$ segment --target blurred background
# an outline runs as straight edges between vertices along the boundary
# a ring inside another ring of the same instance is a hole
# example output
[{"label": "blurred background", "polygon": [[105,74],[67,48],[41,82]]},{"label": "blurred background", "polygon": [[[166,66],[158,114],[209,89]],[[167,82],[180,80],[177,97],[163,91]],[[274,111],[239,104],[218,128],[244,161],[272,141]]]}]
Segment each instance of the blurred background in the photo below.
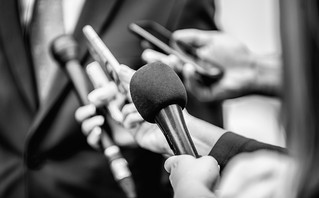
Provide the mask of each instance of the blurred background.
[{"label": "blurred background", "polygon": [[[281,51],[279,29],[279,3],[275,0],[257,0],[216,0],[216,7],[217,5],[216,21],[221,30],[229,33],[245,43],[252,51],[258,54],[280,54]],[[277,98],[258,96],[249,96],[225,101],[223,105],[224,115],[224,120],[225,128],[243,135],[268,143],[284,146],[285,144],[284,132],[281,126],[280,119],[280,113],[281,103]]]}]

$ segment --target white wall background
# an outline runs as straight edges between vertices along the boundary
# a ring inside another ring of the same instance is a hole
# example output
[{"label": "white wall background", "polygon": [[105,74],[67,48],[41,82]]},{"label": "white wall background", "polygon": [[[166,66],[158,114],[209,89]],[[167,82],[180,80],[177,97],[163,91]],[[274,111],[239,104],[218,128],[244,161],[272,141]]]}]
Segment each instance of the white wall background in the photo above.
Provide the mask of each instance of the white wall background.
[{"label": "white wall background", "polygon": [[[273,53],[280,53],[279,23],[278,16],[279,16],[278,1],[274,0],[216,0],[217,11],[216,20],[222,30],[233,35],[242,41],[253,51],[258,54]],[[278,119],[280,108],[280,100],[258,96],[250,96],[233,100],[229,100],[224,103],[224,112],[225,128],[243,135],[250,137],[269,143],[280,145],[284,145],[283,130],[281,130],[280,123]]]},{"label": "white wall background", "polygon": [[250,49],[258,53],[271,53],[280,51],[279,38],[279,24],[278,17],[279,13],[278,6],[278,0],[216,0],[217,8],[217,13],[216,17],[217,22],[221,28],[227,32],[232,34],[247,44]]}]

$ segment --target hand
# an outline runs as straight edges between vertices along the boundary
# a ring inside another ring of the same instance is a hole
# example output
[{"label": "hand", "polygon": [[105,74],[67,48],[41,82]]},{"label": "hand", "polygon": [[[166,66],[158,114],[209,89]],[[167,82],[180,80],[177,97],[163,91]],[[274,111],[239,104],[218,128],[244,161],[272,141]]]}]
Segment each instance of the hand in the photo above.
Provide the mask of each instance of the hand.
[{"label": "hand", "polygon": [[122,111],[124,118],[123,124],[125,128],[129,130],[133,136],[136,142],[139,146],[143,148],[157,153],[169,155],[173,155],[173,153],[168,144],[165,137],[162,132],[156,124],[152,124],[145,121],[143,119],[137,111],[133,103],[132,103],[124,105]]},{"label": "hand", "polygon": [[292,181],[295,181],[294,167],[295,167],[294,161],[289,157],[277,153],[266,151],[258,151],[253,153],[239,155],[229,162],[229,163],[224,171],[223,177],[220,184],[219,197],[224,198],[232,197],[233,198],[251,197],[258,198],[262,198],[293,197],[294,189],[292,186]]},{"label": "hand", "polygon": [[206,31],[195,29],[186,29],[175,31],[172,36],[174,40],[179,40],[189,44],[196,48],[196,52],[200,59],[211,63],[212,65],[217,64],[221,66],[225,69],[238,67],[242,69],[248,67],[252,67],[254,62],[254,56],[244,44],[226,33],[219,31]]},{"label": "hand", "polygon": [[[133,104],[129,103],[123,106],[122,110],[123,118],[123,126],[131,132],[137,144],[143,148],[159,153],[170,155],[174,155],[168,144],[165,137],[157,125],[148,123],[144,121]],[[200,155],[207,155],[218,140],[225,132],[225,130],[199,119],[192,116],[184,109],[183,114],[191,136],[197,150]],[[129,85],[129,83],[134,72],[127,68],[123,67],[120,71],[119,74],[121,81]]]},{"label": "hand", "polygon": [[[89,100],[93,104],[81,107],[76,111],[75,116],[77,121],[81,123],[82,131],[87,137],[88,143],[94,148],[98,148],[101,137],[101,126],[107,121],[112,130],[113,134],[113,138],[115,142],[119,145],[124,146],[136,146],[135,142],[132,136],[121,124],[123,120],[122,112],[120,111],[124,103],[127,99],[125,98],[130,98],[130,95],[125,96],[119,93],[118,89],[114,82],[110,82],[103,85],[103,87],[98,88],[92,91],[88,96]],[[121,65],[119,75],[121,79],[121,84],[129,90],[128,85],[131,78],[135,71],[124,65]],[[96,115],[96,107],[100,107],[102,106],[107,106],[110,110],[110,115],[105,115],[105,119],[103,116]]]},{"label": "hand", "polygon": [[173,68],[178,72],[183,74],[184,83],[187,90],[195,96],[198,100],[206,102],[211,101],[219,101],[242,96],[250,93],[253,89],[254,83],[256,79],[256,71],[254,63],[255,58],[245,45],[228,35],[227,34],[215,31],[204,31],[192,29],[186,30],[179,30],[173,33],[173,38],[176,40],[180,40],[196,47],[198,55],[201,60],[209,63],[213,66],[218,65],[224,69],[224,76],[220,81],[210,86],[204,85],[200,83],[195,75],[195,69],[192,65],[188,64],[183,65],[178,58],[173,55],[166,56],[158,52],[151,50],[145,50],[142,55],[143,59],[148,62],[157,61],[161,61],[167,64]]},{"label": "hand", "polygon": [[178,73],[181,73],[183,69],[183,63],[174,55],[173,54],[167,55],[164,54],[159,52],[152,49],[145,49],[142,54],[141,56],[144,61],[148,63],[150,63],[158,61],[162,62],[167,65],[171,67],[173,69]]},{"label": "hand", "polygon": [[189,66],[184,68],[185,85],[189,91],[195,95],[198,99],[203,101],[222,100],[243,96],[252,93],[257,93],[274,96],[278,95],[281,90],[281,78],[282,68],[281,57],[276,54],[257,55],[251,52],[244,44],[228,34],[218,31],[205,31],[193,29],[188,29],[184,30],[179,30],[173,33],[173,38],[176,40],[180,40],[194,46],[200,59],[213,65],[217,65],[224,69],[224,77],[217,83],[211,87],[203,86],[194,79],[194,69]]},{"label": "hand", "polygon": [[253,90],[254,82],[257,74],[254,63],[255,58],[245,45],[229,35],[225,33],[217,31],[204,31],[193,29],[186,30],[181,30],[174,32],[173,37],[176,40],[180,40],[189,44],[197,48],[197,53],[200,59],[209,63],[218,65],[224,69],[224,77],[218,82],[209,87],[201,85],[194,77],[195,71],[193,67],[186,65],[183,70],[183,75],[185,79],[185,85],[188,90],[201,101],[219,101],[239,97],[247,94]]},{"label": "hand", "polygon": [[[137,111],[133,103],[124,105],[122,111],[124,118],[123,124],[126,129],[129,129],[138,145],[145,149],[150,150],[154,152],[169,155],[173,155],[173,153],[169,146],[163,133],[156,124],[152,124],[144,121],[143,119]],[[183,113],[191,137],[199,155],[207,155],[211,150],[215,144],[219,139],[219,138],[227,131],[223,129],[190,115],[185,109]]]},{"label": "hand", "polygon": [[[173,153],[170,148],[163,134],[156,124],[153,124],[145,122],[138,112],[136,108],[133,103],[129,103],[124,105],[122,109],[123,119],[123,126],[131,133],[135,140],[138,145],[143,148],[157,153],[172,155]],[[120,79],[123,84],[127,87],[127,90],[129,90],[129,84],[134,73],[134,70],[132,70],[127,67],[121,67],[119,74]]]},{"label": "hand", "polygon": [[197,159],[192,156],[188,155],[181,155],[168,158],[165,163],[165,169],[170,175],[170,181],[174,190],[175,197],[207,197],[208,194],[210,198],[214,196],[212,192],[213,188],[219,179],[219,167],[217,161],[213,157],[209,156],[205,156]]},{"label": "hand", "polygon": [[120,67],[118,71],[118,75],[121,83],[125,88],[128,92],[126,97],[131,101],[130,89],[129,84],[130,86],[130,82],[135,72],[136,71],[127,66],[122,64],[121,66],[120,64]]},{"label": "hand", "polygon": [[78,108],[75,113],[75,117],[78,122],[81,123],[82,132],[87,136],[87,140],[88,144],[92,146],[94,148],[98,149],[101,136],[101,127],[105,121],[103,116],[99,115],[96,115],[96,106],[100,106],[104,104],[109,102],[115,98],[116,98],[117,93],[118,93],[116,85],[111,82],[101,88],[97,89],[93,91],[89,94],[89,100],[93,103]]},{"label": "hand", "polygon": [[[116,144],[120,146],[136,146],[136,142],[132,136],[124,126],[123,128],[123,115],[121,110],[125,102],[131,101],[131,97],[129,91],[129,84],[132,77],[135,71],[135,70],[131,69],[125,65],[120,65],[118,73],[120,80],[120,82],[128,91],[127,95],[120,94],[116,86],[115,97],[111,98],[108,97],[112,91],[109,90],[109,85],[105,85],[101,88],[96,89],[89,94],[89,100],[97,106],[108,106],[109,112],[105,116],[107,122],[109,126],[112,130],[113,135],[113,139]],[[107,97],[109,100],[102,99]],[[95,118],[91,118],[94,121]],[[110,84],[114,84],[113,82]]]},{"label": "hand", "polygon": [[[122,146],[136,146],[136,143],[132,135],[128,131],[128,129],[123,126],[124,117],[121,111],[125,102],[130,102],[131,98],[129,90],[129,84],[132,77],[135,72],[136,71],[125,65],[120,65],[118,72],[119,77],[121,85],[128,91],[126,95],[120,94],[122,93],[117,92],[116,96],[113,100],[109,101],[104,101],[100,99],[107,96],[107,85],[105,85],[103,89],[97,89],[90,93],[89,98],[92,103],[96,104],[107,105],[112,112],[109,112],[111,116],[106,115],[106,117],[108,124],[111,128],[113,133],[113,139],[116,144]],[[120,118],[122,119],[114,119],[115,117]],[[113,116],[115,115],[121,115],[119,116]]]},{"label": "hand", "polygon": [[254,91],[254,87],[253,83],[256,77],[255,71],[249,68],[248,69],[242,68],[244,69],[236,68],[231,68],[227,70],[224,70],[224,74],[222,78],[217,82],[209,86],[205,85],[198,81],[196,76],[196,72],[192,66],[186,63],[183,69],[184,84],[187,90],[201,102],[208,102],[221,101],[241,97],[249,94]]}]

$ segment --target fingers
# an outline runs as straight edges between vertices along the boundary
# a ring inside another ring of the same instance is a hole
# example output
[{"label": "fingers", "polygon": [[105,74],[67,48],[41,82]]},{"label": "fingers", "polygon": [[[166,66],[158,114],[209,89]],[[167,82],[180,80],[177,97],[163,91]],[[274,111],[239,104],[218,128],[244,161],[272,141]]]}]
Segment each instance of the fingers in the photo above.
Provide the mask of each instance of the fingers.
[{"label": "fingers", "polygon": [[197,89],[196,88],[195,82],[196,84],[195,75],[196,71],[193,65],[192,65],[188,63],[186,65],[185,63],[183,70],[182,69],[182,74],[184,78],[184,84],[187,89],[192,92]]},{"label": "fingers", "polygon": [[88,144],[94,148],[97,149],[100,147],[99,144],[99,143],[101,139],[102,131],[101,127],[94,127],[90,134],[88,135],[87,140]]},{"label": "fingers", "polygon": [[137,111],[133,103],[132,103],[125,105],[122,110],[123,118],[124,116],[123,126],[126,128],[130,129],[135,127],[139,124],[144,121],[143,119]]},{"label": "fingers", "polygon": [[144,50],[141,56],[143,60],[147,62],[148,63],[159,61],[160,61],[167,58],[167,55],[164,54],[154,50],[150,49],[145,49],[147,50]]},{"label": "fingers", "polygon": [[165,137],[157,125],[145,122],[140,123],[135,129],[129,131],[131,132],[139,146],[143,148],[151,151],[157,153],[163,154],[167,154],[171,156],[173,155],[173,153],[168,144]]},{"label": "fingers", "polygon": [[194,169],[194,167],[191,168],[187,166],[187,164],[191,165],[195,166],[194,165],[198,164],[201,166],[197,166],[198,168],[203,167],[207,168],[208,171],[215,173],[215,168],[217,168],[219,173],[219,166],[217,160],[210,156],[205,156],[198,158],[196,158],[190,155],[179,155],[177,156],[173,156],[169,158],[165,161],[164,167],[167,172],[169,173],[181,163],[181,167],[183,165],[188,169]]},{"label": "fingers", "polygon": [[173,156],[168,158],[165,162],[164,166],[165,170],[169,173],[171,173],[172,170],[177,167],[180,161],[189,161],[195,159],[193,156],[189,155],[180,155],[178,156]]},{"label": "fingers", "polygon": [[126,104],[122,109],[122,113],[124,117],[128,116],[129,114],[137,112],[137,110],[134,104],[132,103],[128,103],[130,104]]},{"label": "fingers", "polygon": [[199,101],[204,102],[208,102],[217,101],[223,99],[228,92],[227,87],[224,87],[224,80],[222,79],[218,82],[211,85],[210,86],[204,85],[199,81],[195,68],[190,64],[185,64],[183,70],[184,84],[187,90],[195,96]]},{"label": "fingers", "polygon": [[141,47],[144,49],[153,49],[154,47],[155,46],[148,41],[143,39],[140,43]]},{"label": "fingers", "polygon": [[95,116],[90,118],[89,118],[83,121],[81,126],[82,130],[82,131],[86,136],[89,135],[89,134],[94,128],[98,126],[102,126],[104,122],[104,117],[102,116]]},{"label": "fingers", "polygon": [[134,75],[135,71],[135,70],[132,69],[127,66],[122,64],[119,70],[119,73],[118,74],[120,79],[123,84],[129,84],[133,75]]},{"label": "fingers", "polygon": [[204,46],[210,39],[213,31],[206,31],[195,29],[186,29],[182,30],[178,30],[174,32],[172,36],[174,40],[178,40],[183,41],[187,43],[197,47]]},{"label": "fingers", "polygon": [[89,145],[96,149],[100,148],[99,147],[99,144],[101,137],[102,130],[101,127],[103,125],[104,121],[104,117],[102,116],[94,116],[94,117],[84,120],[81,126],[82,130],[82,131],[87,137],[87,141]]},{"label": "fingers", "polygon": [[164,167],[167,173],[171,173],[171,170],[175,167],[177,166],[178,160],[177,156],[171,156],[173,157],[169,157],[166,161],[165,160]]},{"label": "fingers", "polygon": [[[99,148],[99,143],[101,139],[101,135],[102,131],[101,127],[104,122],[104,117],[99,115],[95,115],[96,113],[96,106],[100,106],[107,105],[109,109],[111,117],[118,121],[123,121],[123,116],[119,110],[123,105],[125,97],[119,94],[117,86],[114,82],[108,82],[101,87],[94,90],[88,95],[88,98],[91,103],[92,104],[81,107],[77,108],[79,109],[75,112],[75,117],[77,121],[81,123],[82,132],[87,136],[87,140],[88,144],[95,148]],[[133,74],[134,74],[134,70],[131,69],[126,66],[121,65],[120,71],[120,75],[123,81],[129,83]]]},{"label": "fingers", "polygon": [[183,77],[184,75],[185,79],[190,79],[194,78],[194,77],[196,70],[194,66],[189,63],[186,63],[183,68],[182,73],[183,71]]},{"label": "fingers", "polygon": [[75,119],[78,120],[76,121],[80,123],[82,122],[86,119],[94,115],[95,115],[96,111],[96,109],[95,105],[91,104],[84,106],[78,108],[75,113]]},{"label": "fingers", "polygon": [[218,161],[217,163],[216,159],[210,156],[203,156],[199,158],[199,161],[204,164],[208,166],[209,167],[218,167],[219,169]]},{"label": "fingers", "polygon": [[172,54],[170,55],[166,55],[154,50],[150,49],[146,49],[142,54],[142,59],[148,63],[156,62],[158,61],[162,62],[167,65],[174,69],[174,70],[179,71],[181,70],[183,64],[181,62],[176,56]]},{"label": "fingers", "polygon": [[135,72],[136,71],[132,69],[125,65],[121,64],[121,66],[118,73],[120,81],[121,81],[121,83],[128,92],[126,96],[129,101],[131,101],[130,89],[129,84],[130,86],[130,82]]},{"label": "fingers", "polygon": [[133,114],[129,114],[126,118],[125,120],[124,118],[123,126],[126,128],[130,129],[135,127],[139,124],[144,121],[140,115],[141,114],[138,114],[137,112]]},{"label": "fingers", "polygon": [[91,103],[97,106],[101,106],[107,104],[107,103],[115,98],[118,92],[117,87],[114,82],[111,82],[106,85],[100,88],[98,88],[89,93],[88,98]]}]

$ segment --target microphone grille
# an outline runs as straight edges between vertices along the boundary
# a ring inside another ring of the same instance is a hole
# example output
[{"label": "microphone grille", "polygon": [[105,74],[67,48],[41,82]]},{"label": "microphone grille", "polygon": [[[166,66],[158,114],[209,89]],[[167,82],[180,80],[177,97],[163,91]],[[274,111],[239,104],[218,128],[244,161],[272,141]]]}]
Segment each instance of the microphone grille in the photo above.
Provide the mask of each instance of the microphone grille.
[{"label": "microphone grille", "polygon": [[60,35],[51,42],[50,50],[52,55],[55,59],[57,61],[63,66],[66,63],[71,60],[75,60],[79,59],[79,48],[76,41],[75,40],[71,35]]},{"label": "microphone grille", "polygon": [[183,108],[186,106],[187,100],[187,94],[185,88],[183,84],[177,75],[174,70],[165,64],[160,62],[155,62],[146,65],[142,67],[138,70],[134,74],[130,83],[130,89],[132,100],[141,116],[147,121],[153,123],[155,122],[155,117],[161,109],[173,104],[176,104]]}]

